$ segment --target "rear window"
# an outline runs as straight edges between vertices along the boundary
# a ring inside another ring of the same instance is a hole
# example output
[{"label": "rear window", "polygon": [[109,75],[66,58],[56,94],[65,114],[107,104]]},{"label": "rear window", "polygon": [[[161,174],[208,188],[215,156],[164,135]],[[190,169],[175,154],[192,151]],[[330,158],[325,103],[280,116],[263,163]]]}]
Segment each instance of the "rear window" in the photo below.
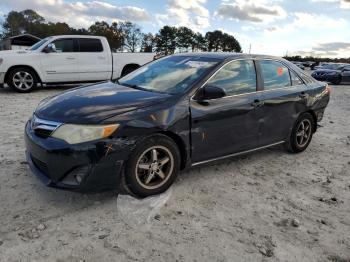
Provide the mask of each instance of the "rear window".
[{"label": "rear window", "polygon": [[289,72],[289,69],[281,63],[277,61],[267,60],[260,62],[263,77],[264,83],[264,89],[267,90],[275,89],[280,88],[287,87],[291,86],[291,80]]},{"label": "rear window", "polygon": [[303,82],[297,74],[291,70],[290,69],[290,74],[293,87],[294,86],[298,85],[302,85],[304,84]]},{"label": "rear window", "polygon": [[101,52],[103,51],[103,47],[100,39],[92,39],[86,38],[84,39],[82,38],[78,40],[79,42],[79,51],[82,52]]}]

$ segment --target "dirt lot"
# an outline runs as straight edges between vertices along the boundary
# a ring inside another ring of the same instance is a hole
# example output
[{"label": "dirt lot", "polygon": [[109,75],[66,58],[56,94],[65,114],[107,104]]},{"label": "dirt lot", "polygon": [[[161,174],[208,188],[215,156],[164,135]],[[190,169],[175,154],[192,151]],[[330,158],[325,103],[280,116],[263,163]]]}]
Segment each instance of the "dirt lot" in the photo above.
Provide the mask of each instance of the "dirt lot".
[{"label": "dirt lot", "polygon": [[127,196],[119,196],[113,192],[90,195],[77,194],[44,187],[28,170],[24,157],[23,131],[25,123],[40,100],[64,90],[60,88],[44,90],[30,94],[16,94],[7,89],[0,89],[0,261],[339,261],[350,261],[350,86],[341,85],[334,88],[331,102],[326,112],[324,120],[307,151],[298,155],[289,154],[279,147],[184,172],[168,192],[160,196],[140,201]]}]

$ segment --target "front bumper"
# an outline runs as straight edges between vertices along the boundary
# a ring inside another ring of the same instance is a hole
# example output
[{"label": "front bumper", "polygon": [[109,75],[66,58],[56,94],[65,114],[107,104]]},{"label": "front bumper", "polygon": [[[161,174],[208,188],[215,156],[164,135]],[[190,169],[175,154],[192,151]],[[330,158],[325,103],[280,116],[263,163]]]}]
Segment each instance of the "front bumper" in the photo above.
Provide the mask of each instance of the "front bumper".
[{"label": "front bumper", "polygon": [[[63,141],[51,137],[43,138],[36,135],[31,128],[30,121],[26,123],[25,133],[26,155],[28,163],[32,172],[47,186],[65,189],[82,192],[97,192],[107,190],[111,190],[119,188],[123,166],[131,151],[130,143],[125,143],[120,139],[112,139],[76,145],[70,145]],[[79,181],[76,177],[79,176]]]}]

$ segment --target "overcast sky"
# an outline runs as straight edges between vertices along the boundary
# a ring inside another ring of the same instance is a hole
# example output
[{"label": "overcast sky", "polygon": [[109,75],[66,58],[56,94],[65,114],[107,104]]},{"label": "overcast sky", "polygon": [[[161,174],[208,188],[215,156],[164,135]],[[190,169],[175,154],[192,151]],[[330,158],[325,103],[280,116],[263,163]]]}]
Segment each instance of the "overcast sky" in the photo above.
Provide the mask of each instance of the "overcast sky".
[{"label": "overcast sky", "polygon": [[287,54],[314,55],[336,57],[350,57],[350,0],[147,0],[97,0],[0,0],[0,14],[4,15],[10,10],[34,9],[48,21],[63,21],[75,27],[87,27],[96,20],[105,20],[109,22],[116,20],[129,20],[140,25],[144,32],[156,33],[162,25],[186,26],[203,33],[207,31],[219,29],[235,36],[241,44],[244,52],[248,52],[251,43],[253,53],[269,54],[281,56]]}]

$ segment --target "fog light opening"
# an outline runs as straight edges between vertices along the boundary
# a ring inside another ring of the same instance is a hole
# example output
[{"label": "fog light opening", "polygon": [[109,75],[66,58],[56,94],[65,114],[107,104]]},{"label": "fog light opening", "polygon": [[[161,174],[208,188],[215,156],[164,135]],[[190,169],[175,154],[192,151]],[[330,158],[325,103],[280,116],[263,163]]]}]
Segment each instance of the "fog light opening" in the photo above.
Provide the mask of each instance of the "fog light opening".
[{"label": "fog light opening", "polygon": [[62,181],[62,183],[71,186],[79,186],[83,181],[87,175],[88,174],[89,166],[82,166],[84,167],[79,167],[70,172]]},{"label": "fog light opening", "polygon": [[78,184],[82,184],[81,183],[83,179],[83,176],[79,174],[78,174],[74,176],[76,177],[75,178]]}]

